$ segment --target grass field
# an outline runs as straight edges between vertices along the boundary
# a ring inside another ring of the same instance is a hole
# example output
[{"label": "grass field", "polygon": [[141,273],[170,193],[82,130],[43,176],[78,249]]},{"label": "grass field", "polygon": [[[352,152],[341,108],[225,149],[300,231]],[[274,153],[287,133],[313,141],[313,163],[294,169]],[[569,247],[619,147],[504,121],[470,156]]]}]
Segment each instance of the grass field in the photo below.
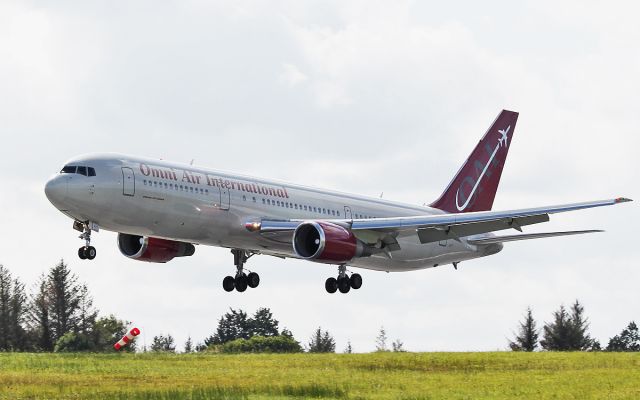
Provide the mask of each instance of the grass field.
[{"label": "grass field", "polygon": [[297,355],[131,354],[90,355],[86,354],[14,354],[0,353],[0,399],[253,399],[332,398],[345,399],[640,399],[640,354],[606,353],[385,353],[342,355],[335,354],[321,355],[301,354]]}]

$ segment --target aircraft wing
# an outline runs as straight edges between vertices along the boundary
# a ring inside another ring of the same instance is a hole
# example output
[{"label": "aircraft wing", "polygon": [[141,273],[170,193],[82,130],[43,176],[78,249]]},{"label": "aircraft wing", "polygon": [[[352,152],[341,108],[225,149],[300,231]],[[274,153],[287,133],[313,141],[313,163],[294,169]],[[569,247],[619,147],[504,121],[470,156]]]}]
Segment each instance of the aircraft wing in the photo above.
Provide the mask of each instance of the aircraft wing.
[{"label": "aircraft wing", "polygon": [[[420,242],[424,244],[450,239],[458,240],[463,237],[507,229],[515,229],[520,231],[523,226],[535,224],[549,221],[549,215],[558,213],[611,205],[627,202],[632,200],[625,198],[612,199],[543,207],[503,211],[491,211],[460,213],[446,213],[434,215],[347,220],[343,219],[317,219],[337,224],[351,230],[355,236],[367,243],[373,243],[380,240],[393,247],[396,236],[417,233]],[[282,241],[288,240],[297,226],[307,220],[271,220],[265,219],[258,222],[251,222],[246,224],[246,228],[251,231],[257,231],[267,237],[271,237],[275,240]]]}]

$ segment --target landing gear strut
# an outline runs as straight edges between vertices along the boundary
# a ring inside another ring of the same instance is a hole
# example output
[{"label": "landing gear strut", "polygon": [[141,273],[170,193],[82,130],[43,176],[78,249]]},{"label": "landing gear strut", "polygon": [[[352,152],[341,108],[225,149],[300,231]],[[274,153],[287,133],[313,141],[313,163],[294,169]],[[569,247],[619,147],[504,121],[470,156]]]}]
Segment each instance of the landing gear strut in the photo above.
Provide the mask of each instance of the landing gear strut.
[{"label": "landing gear strut", "polygon": [[362,285],[362,278],[360,274],[354,273],[350,276],[347,276],[346,265],[340,265],[338,270],[339,272],[337,278],[330,277],[326,280],[325,284],[325,288],[328,293],[332,294],[339,290],[342,293],[348,293],[352,289],[359,289]]},{"label": "landing gear strut", "polygon": [[258,274],[254,272],[251,272],[247,275],[244,271],[244,265],[251,256],[255,254],[241,249],[232,249],[231,251],[234,256],[234,263],[237,270],[235,276],[236,277],[228,276],[223,279],[223,287],[225,291],[230,292],[235,289],[239,292],[243,292],[248,288],[256,288],[260,282],[260,278]]},{"label": "landing gear strut", "polygon": [[91,228],[87,222],[82,223],[82,222],[75,221],[73,227],[78,231],[82,232],[79,238],[85,241],[85,246],[78,248],[78,255],[80,259],[85,260],[85,259],[92,260],[96,257],[97,253],[95,248],[91,244]]}]

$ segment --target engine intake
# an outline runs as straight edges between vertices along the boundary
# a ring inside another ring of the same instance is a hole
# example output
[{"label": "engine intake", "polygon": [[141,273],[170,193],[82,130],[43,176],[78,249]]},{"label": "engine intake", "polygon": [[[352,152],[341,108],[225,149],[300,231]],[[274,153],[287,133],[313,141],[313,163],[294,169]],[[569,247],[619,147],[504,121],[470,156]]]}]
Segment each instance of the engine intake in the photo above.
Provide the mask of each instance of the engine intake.
[{"label": "engine intake", "polygon": [[334,223],[310,221],[304,222],[297,227],[293,235],[293,245],[295,253],[301,258],[331,263],[336,262],[340,263],[349,261],[356,257],[364,256],[364,246],[349,230]]},{"label": "engine intake", "polygon": [[195,248],[193,244],[156,238],[120,233],[118,235],[118,245],[119,249],[124,256],[141,261],[160,263],[166,263],[176,257],[192,256],[195,252]]}]

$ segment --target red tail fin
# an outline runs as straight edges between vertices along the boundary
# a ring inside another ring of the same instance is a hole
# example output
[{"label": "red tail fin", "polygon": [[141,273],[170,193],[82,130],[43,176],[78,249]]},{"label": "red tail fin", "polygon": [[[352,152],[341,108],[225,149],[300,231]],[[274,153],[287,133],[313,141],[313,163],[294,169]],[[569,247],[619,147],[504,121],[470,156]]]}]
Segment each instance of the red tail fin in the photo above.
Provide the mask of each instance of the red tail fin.
[{"label": "red tail fin", "polygon": [[517,112],[503,110],[485,134],[439,199],[429,206],[452,213],[456,213],[491,210],[516,123],[518,116]]}]

